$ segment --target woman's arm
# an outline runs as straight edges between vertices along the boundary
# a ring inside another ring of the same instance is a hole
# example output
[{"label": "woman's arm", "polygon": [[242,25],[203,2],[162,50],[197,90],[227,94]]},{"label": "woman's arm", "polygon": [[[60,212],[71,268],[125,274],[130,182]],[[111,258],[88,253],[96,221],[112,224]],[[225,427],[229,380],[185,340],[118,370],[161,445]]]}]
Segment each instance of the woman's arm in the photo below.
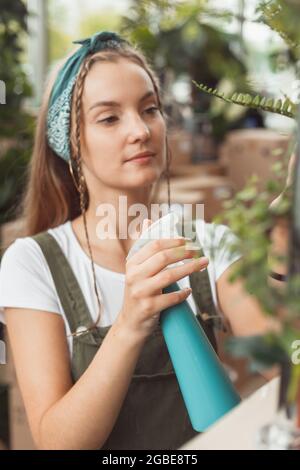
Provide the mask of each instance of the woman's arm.
[{"label": "woman's arm", "polygon": [[[221,309],[230,322],[234,334],[238,336],[261,334],[271,329],[280,330],[280,323],[273,318],[269,317],[262,312],[257,300],[246,292],[243,286],[243,282],[240,279],[233,283],[228,282],[233,269],[233,264],[220,276],[217,282],[217,293]],[[278,219],[271,233],[271,241],[270,254],[274,258],[272,262],[270,256],[270,269],[280,274],[287,274],[287,266],[286,262],[274,262],[275,256],[286,256],[288,252],[289,229],[287,219],[283,217]],[[288,171],[285,189],[289,188],[292,184],[293,174],[296,162],[296,155],[294,152],[289,159]],[[286,286],[282,282],[275,280],[270,277],[269,282],[270,286],[278,289],[282,289]],[[270,208],[274,210],[283,196],[283,192],[271,203]]]},{"label": "woman's arm", "polygon": [[268,316],[262,312],[260,305],[255,297],[246,292],[242,280],[237,280],[232,283],[228,280],[239,261],[233,264],[220,276],[216,283],[218,300],[221,310],[229,321],[233,334],[237,336],[242,336],[259,335],[271,330],[276,331],[280,331],[280,325],[278,321],[273,318]]},{"label": "woman's arm", "polygon": [[128,332],[120,320],[116,321],[109,331],[89,367],[76,383],[72,386],[69,354],[62,317],[57,314],[17,308],[6,308],[5,312],[8,334],[14,359],[17,377],[35,444],[40,449],[99,449],[105,442],[111,432],[119,413],[130,383],[144,340]]},{"label": "woman's arm", "polygon": [[[232,331],[235,336],[245,336],[260,335],[270,331],[280,332],[280,322],[274,318],[270,317],[263,313],[257,299],[246,292],[242,280],[237,280],[232,283],[229,280],[233,270],[233,264],[220,276],[217,282],[217,294],[220,307],[225,316],[228,320]],[[261,375],[267,380],[270,380],[279,374],[278,366],[265,370],[261,371]]]}]

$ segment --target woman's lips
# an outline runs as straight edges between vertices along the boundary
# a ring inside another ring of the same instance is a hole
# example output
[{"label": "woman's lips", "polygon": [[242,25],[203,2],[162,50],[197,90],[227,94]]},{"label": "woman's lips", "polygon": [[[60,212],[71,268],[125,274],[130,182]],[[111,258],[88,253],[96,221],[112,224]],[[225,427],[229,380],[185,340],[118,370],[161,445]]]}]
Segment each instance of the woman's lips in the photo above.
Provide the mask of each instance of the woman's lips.
[{"label": "woman's lips", "polygon": [[151,161],[154,157],[154,155],[147,155],[145,156],[137,157],[130,160],[128,160],[124,163],[147,163]]}]

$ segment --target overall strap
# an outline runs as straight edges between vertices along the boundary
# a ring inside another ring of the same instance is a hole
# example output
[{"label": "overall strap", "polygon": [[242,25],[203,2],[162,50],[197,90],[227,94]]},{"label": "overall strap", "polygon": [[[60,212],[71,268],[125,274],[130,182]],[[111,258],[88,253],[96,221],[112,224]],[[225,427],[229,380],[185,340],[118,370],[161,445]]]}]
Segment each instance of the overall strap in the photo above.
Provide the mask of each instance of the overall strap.
[{"label": "overall strap", "polygon": [[224,322],[221,316],[217,310],[214,303],[208,274],[207,269],[203,270],[205,271],[199,272],[200,271],[190,274],[190,284],[193,292],[193,296],[198,307],[202,320],[208,324],[212,325],[215,328],[223,330],[221,331],[226,331],[226,327]]},{"label": "overall strap", "polygon": [[44,255],[49,267],[56,289],[69,324],[70,329],[73,334],[78,328],[83,326],[88,327],[93,321],[84,297],[81,289],[70,265],[61,248],[55,238],[49,233],[45,231],[38,234],[32,237],[39,245]]}]

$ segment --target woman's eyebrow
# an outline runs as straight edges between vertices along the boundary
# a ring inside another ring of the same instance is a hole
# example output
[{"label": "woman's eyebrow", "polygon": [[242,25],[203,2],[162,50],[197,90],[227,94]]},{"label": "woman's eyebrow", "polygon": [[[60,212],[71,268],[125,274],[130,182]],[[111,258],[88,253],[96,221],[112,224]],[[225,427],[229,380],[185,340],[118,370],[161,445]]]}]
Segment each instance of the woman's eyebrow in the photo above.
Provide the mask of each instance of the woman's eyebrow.
[{"label": "woman's eyebrow", "polygon": [[[120,103],[113,101],[99,101],[95,103],[89,108],[88,112],[95,108],[96,107],[104,106],[108,106],[119,107],[120,105]],[[152,96],[156,96],[155,95],[154,91],[151,90],[147,92],[138,100],[141,102]]]}]

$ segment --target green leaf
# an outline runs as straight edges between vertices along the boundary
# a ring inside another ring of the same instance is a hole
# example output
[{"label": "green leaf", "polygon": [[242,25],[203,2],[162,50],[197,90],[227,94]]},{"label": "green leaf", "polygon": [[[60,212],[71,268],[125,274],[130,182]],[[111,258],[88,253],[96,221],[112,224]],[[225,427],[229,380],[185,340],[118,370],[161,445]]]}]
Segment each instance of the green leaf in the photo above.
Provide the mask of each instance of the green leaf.
[{"label": "green leaf", "polygon": [[247,105],[251,104],[252,100],[252,99],[251,95],[247,94],[244,96],[244,101],[246,105]]},{"label": "green leaf", "polygon": [[275,106],[275,110],[278,111],[280,111],[282,107],[282,100],[280,99],[279,98],[276,102]]},{"label": "green leaf", "polygon": [[285,99],[284,104],[283,102],[282,110],[285,112],[287,112],[289,108],[290,104],[290,103],[289,99]]},{"label": "green leaf", "polygon": [[240,191],[237,196],[239,200],[244,201],[250,201],[254,199],[257,195],[257,191],[255,187],[247,187]]},{"label": "green leaf", "polygon": [[269,108],[272,108],[274,103],[274,100],[271,98],[270,98],[266,100],[266,102],[265,106]]},{"label": "green leaf", "polygon": [[244,96],[241,92],[239,95],[238,93],[237,102],[240,104],[244,104]]},{"label": "green leaf", "polygon": [[266,98],[264,97],[263,97],[260,102],[260,106],[263,107],[264,107],[266,102]]},{"label": "green leaf", "polygon": [[259,106],[260,102],[260,98],[259,95],[256,95],[252,103],[254,106]]}]

